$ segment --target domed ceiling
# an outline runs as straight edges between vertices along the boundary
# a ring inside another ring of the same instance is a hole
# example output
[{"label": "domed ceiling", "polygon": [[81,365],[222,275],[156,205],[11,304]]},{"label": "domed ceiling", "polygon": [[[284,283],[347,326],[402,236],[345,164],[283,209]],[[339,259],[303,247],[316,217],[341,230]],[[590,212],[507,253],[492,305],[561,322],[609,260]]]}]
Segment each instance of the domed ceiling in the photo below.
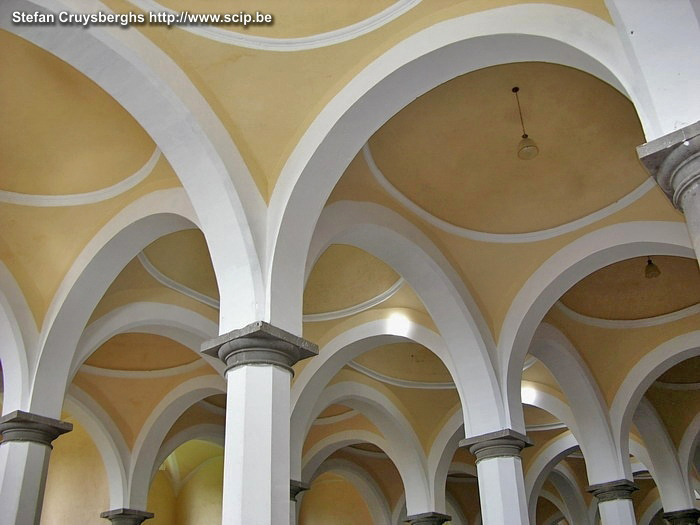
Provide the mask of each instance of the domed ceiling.
[{"label": "domed ceiling", "polygon": [[[555,227],[586,216],[615,202],[645,182],[647,175],[635,155],[635,147],[645,141],[633,104],[614,88],[586,73],[567,67],[545,63],[516,63],[491,67],[460,76],[437,87],[411,103],[377,131],[368,144],[373,158],[383,177],[406,197],[432,215],[457,226],[489,233],[525,233]],[[539,156],[529,161],[519,160],[516,149],[522,134],[515,97],[511,89],[518,86],[526,132],[539,145]]]},{"label": "domed ceiling", "polygon": [[654,256],[653,261],[660,270],[660,276],[651,279],[645,277],[646,257],[638,257],[618,262],[601,269],[588,276],[575,285],[561,297],[561,301],[565,306],[577,313],[592,317],[615,320],[627,320],[642,319],[667,314],[700,303],[700,271],[696,260],[687,258],[666,256]]},{"label": "domed ceiling", "polygon": [[453,381],[449,372],[440,359],[432,352],[420,344],[406,342],[384,345],[365,353],[355,359],[354,362],[381,374],[389,378],[410,381],[445,383]]},{"label": "domed ceiling", "polygon": [[380,260],[360,249],[345,245],[331,245],[321,256],[316,263],[310,275],[305,289],[303,306],[305,314],[313,314],[338,311],[355,306],[372,299],[386,291],[399,280],[398,274]]},{"label": "domed ceiling", "polygon": [[155,144],[133,118],[110,96],[85,76],[51,54],[5,31],[0,31],[0,70],[13,73],[0,75],[0,111],[4,125],[0,127],[0,190],[33,195],[61,195],[91,192],[111,186],[135,173],[146,164],[154,153]]},{"label": "domed ceiling", "polygon": [[86,360],[85,364],[99,368],[136,371],[157,370],[188,364],[197,360],[198,356],[190,349],[168,338],[157,335],[137,333],[123,333],[113,337],[102,345]]},{"label": "domed ceiling", "polygon": [[658,382],[670,384],[700,384],[700,357],[695,357],[686,360],[676,365],[661,375],[658,379]]}]

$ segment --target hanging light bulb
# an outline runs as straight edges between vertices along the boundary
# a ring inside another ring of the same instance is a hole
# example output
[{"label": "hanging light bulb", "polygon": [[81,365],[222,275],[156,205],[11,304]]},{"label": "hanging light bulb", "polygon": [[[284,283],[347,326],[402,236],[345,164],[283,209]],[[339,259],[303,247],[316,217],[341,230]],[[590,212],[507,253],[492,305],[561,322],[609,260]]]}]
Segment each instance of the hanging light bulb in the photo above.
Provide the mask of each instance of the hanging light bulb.
[{"label": "hanging light bulb", "polygon": [[516,86],[512,88],[512,92],[515,93],[522,130],[522,137],[518,145],[517,152],[518,157],[522,160],[530,160],[536,157],[539,151],[537,144],[529,137],[525,130],[523,118],[518,93],[520,88]]},{"label": "hanging light bulb", "polygon": [[651,257],[648,257],[647,262],[644,273],[646,279],[651,279],[659,277],[661,272],[657,265],[653,264]]}]

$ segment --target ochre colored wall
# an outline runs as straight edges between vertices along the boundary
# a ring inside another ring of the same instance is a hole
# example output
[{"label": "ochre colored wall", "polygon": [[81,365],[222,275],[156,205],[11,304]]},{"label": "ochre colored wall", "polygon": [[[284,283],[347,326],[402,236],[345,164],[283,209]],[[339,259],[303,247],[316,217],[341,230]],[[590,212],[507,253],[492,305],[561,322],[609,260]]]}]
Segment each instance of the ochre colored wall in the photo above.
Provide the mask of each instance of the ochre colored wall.
[{"label": "ochre colored wall", "polygon": [[107,475],[99,452],[86,430],[72,418],[64,418],[74,424],[73,431],[60,437],[54,441],[50,459],[42,516],[40,525],[95,525],[101,522],[98,514],[109,509],[109,492]]},{"label": "ochre colored wall", "polygon": [[170,481],[167,474],[159,469],[156,474],[151,484],[149,492],[147,510],[155,514],[154,518],[146,521],[146,525],[173,525],[175,522],[175,504],[176,498]]},{"label": "ochre colored wall", "polygon": [[366,525],[374,523],[366,503],[353,484],[338,475],[331,473],[324,473],[313,482],[311,489],[303,495],[299,518],[299,525]]},{"label": "ochre colored wall", "polygon": [[206,525],[221,523],[222,514],[223,464],[223,455],[207,460],[186,479],[178,495],[176,505],[176,525]]}]

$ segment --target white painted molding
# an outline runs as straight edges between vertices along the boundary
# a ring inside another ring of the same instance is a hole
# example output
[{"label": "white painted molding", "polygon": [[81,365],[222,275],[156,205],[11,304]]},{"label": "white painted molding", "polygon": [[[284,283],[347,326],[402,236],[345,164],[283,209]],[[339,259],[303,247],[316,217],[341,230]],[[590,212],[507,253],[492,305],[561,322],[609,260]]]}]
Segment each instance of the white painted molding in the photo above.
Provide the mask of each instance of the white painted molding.
[{"label": "white painted molding", "polygon": [[137,256],[139,261],[147,272],[157,281],[161,284],[190,298],[218,310],[219,308],[219,301],[186,286],[168,277],[155,267],[142,250]]},{"label": "white painted molding", "polygon": [[600,328],[613,329],[629,329],[642,328],[661,325],[683,319],[700,313],[700,303],[672,312],[665,314],[646,318],[631,320],[619,320],[598,318],[581,314],[565,306],[561,301],[557,301],[555,305],[559,310],[572,320],[584,324]]},{"label": "white painted molding", "polygon": [[385,291],[370,299],[353,306],[348,307],[340,310],[311,314],[307,314],[303,315],[303,322],[319,322],[339,319],[360,313],[380,304],[393,296],[405,283],[404,279],[400,277],[395,283]]},{"label": "white painted molding", "polygon": [[[257,36],[231,31],[208,25],[178,25],[177,27],[196,35],[225,44],[252,49],[269,51],[286,52],[301,51],[320,48],[348,41],[371,32],[387,24],[410,10],[419,4],[422,0],[399,0],[382,11],[366,19],[346,27],[310,36],[289,38],[277,38]],[[131,3],[146,11],[168,12],[178,14],[175,10],[170,9],[153,0],[131,0]]]},{"label": "white painted molding", "polygon": [[447,233],[472,240],[495,243],[527,243],[549,239],[574,231],[611,215],[630,205],[643,196],[656,185],[655,181],[649,178],[634,190],[613,203],[583,217],[552,228],[537,231],[522,233],[492,233],[469,229],[455,225],[435,216],[411,200],[393,185],[383,174],[375,162],[371,153],[369,144],[365,143],[362,149],[363,155],[371,173],[379,185],[393,198],[410,211],[431,225]]},{"label": "white painted molding", "polygon": [[538,424],[526,425],[526,430],[529,432],[533,432],[555,430],[568,428],[567,425],[562,422],[554,422],[556,423]]},{"label": "white painted molding", "polygon": [[371,378],[384,383],[403,388],[431,390],[448,390],[456,388],[454,382],[431,382],[408,380],[400,379],[385,375],[350,360],[347,366]]},{"label": "white painted molding", "polygon": [[218,406],[210,402],[206,401],[206,399],[203,399],[197,403],[198,405],[209,412],[219,416],[226,417],[226,408]]},{"label": "white painted molding", "polygon": [[124,370],[104,368],[83,364],[79,370],[83,372],[92,375],[104,377],[124,379],[153,379],[169,377],[188,373],[198,369],[208,364],[203,359],[198,359],[190,363],[182,365],[160,369],[148,370]]},{"label": "white painted molding", "polygon": [[332,416],[329,416],[315,419],[312,425],[325,425],[334,424],[346,420],[350,419],[360,414],[360,412],[354,409],[351,409],[346,412]]},{"label": "white painted molding", "polygon": [[667,390],[678,391],[687,391],[700,390],[700,383],[677,383],[663,382],[658,380],[653,383],[653,386],[659,388]]},{"label": "white painted molding", "polygon": [[377,459],[388,459],[388,455],[382,451],[371,451],[357,448],[350,445],[343,449],[350,454],[362,456]]},{"label": "white painted molding", "polygon": [[113,198],[133,188],[150,175],[160,158],[161,153],[157,146],[153,153],[144,165],[131,175],[119,182],[111,186],[90,192],[76,194],[54,195],[41,195],[29,194],[0,190],[0,202],[23,206],[42,207],[62,207],[92,204]]}]

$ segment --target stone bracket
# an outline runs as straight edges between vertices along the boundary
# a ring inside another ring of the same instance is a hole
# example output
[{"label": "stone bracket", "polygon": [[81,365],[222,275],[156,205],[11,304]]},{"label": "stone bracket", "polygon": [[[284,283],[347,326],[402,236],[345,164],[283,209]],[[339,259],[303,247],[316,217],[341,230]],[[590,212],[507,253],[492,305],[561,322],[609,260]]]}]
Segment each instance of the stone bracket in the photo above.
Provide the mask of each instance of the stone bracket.
[{"label": "stone bracket", "polygon": [[512,457],[519,456],[522,449],[526,447],[532,446],[532,442],[527,436],[512,429],[504,429],[497,431],[464,439],[459,442],[459,447],[469,447],[470,452],[477,457],[477,462],[486,459],[500,457]]},{"label": "stone bracket", "polygon": [[45,445],[52,448],[52,441],[61,435],[71,431],[74,426],[70,423],[50,418],[27,412],[17,410],[0,417],[0,436],[2,436],[2,443],[14,441],[31,442]]},{"label": "stone bracket", "polygon": [[302,492],[309,490],[310,486],[307,484],[297,480],[290,480],[290,500],[295,501],[298,495]]},{"label": "stone bracket", "polygon": [[404,522],[414,525],[441,525],[446,522],[452,520],[451,516],[435,512],[429,512],[408,516]]},{"label": "stone bracket", "polygon": [[298,361],[318,354],[318,346],[312,343],[263,321],[257,321],[239,329],[235,330],[203,343],[201,349],[202,353],[219,358],[227,365],[227,370],[240,366],[249,365],[269,365],[281,367],[293,373],[292,366]]},{"label": "stone bracket", "polygon": [[632,481],[625,479],[621,479],[613,481],[589,486],[586,490],[594,496],[595,496],[599,503],[616,500],[632,498],[632,492],[638,490],[637,485]]}]

